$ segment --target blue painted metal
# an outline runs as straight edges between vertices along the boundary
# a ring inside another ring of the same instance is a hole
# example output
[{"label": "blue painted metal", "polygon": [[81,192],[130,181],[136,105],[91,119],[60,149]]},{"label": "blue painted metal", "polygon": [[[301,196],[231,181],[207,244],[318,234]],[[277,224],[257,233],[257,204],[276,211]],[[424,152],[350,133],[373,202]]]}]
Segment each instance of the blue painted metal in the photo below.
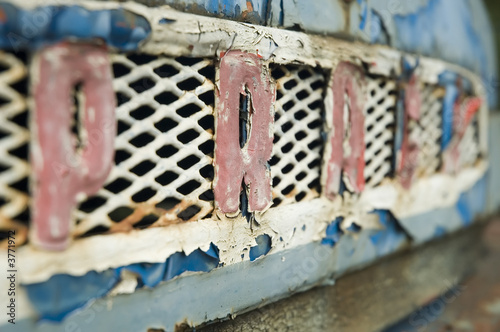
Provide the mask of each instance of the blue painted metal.
[{"label": "blue painted metal", "polygon": [[178,252],[168,258],[167,262],[167,266],[164,279],[166,281],[180,275],[185,272],[208,272],[219,266],[219,255],[218,248],[212,244],[208,251],[196,250],[187,256],[182,252]]},{"label": "blue painted metal", "polygon": [[268,0],[164,0],[164,3],[169,5],[177,9],[198,14],[207,15],[239,20],[251,23],[261,24],[265,24],[267,16],[268,4]]},{"label": "blue painted metal", "polygon": [[474,220],[484,213],[490,213],[494,211],[486,212],[487,202],[488,177],[486,175],[473,186],[473,187],[462,194],[455,206],[438,209],[399,220],[399,222],[412,239],[415,244],[420,244],[446,234],[449,234],[472,224]]},{"label": "blue painted metal", "polygon": [[30,10],[20,9],[9,3],[0,3],[0,49],[12,49],[16,51],[24,49],[35,49],[65,40],[96,41],[104,41],[108,46],[124,51],[134,50],[151,34],[151,26],[145,18],[122,9],[104,10],[89,10],[79,6],[50,6],[40,7]]},{"label": "blue painted metal", "polygon": [[326,236],[322,239],[321,243],[324,245],[327,245],[331,247],[334,247],[344,233],[340,227],[341,224],[344,219],[343,217],[338,217],[330,224],[328,226],[326,230]]},{"label": "blue painted metal", "polygon": [[445,235],[446,235],[447,232],[445,228],[441,226],[439,226],[435,228],[434,237],[437,238],[441,237]]},{"label": "blue painted metal", "polygon": [[[495,106],[497,101],[496,90],[497,74],[496,54],[493,32],[487,13],[482,2],[475,0],[400,0],[396,1],[376,0],[362,0],[352,1],[346,11],[344,0],[296,0],[292,1],[278,0],[226,0],[222,1],[210,0],[164,0],[166,3],[186,11],[263,24],[274,27],[280,27],[303,30],[307,32],[326,34],[343,34],[372,43],[385,44],[407,52],[438,58],[461,65],[481,75],[489,94],[490,106]],[[349,17],[351,21],[358,15],[359,24],[346,26]],[[249,1],[254,14],[250,15],[248,8]]]},{"label": "blue painted metal", "polygon": [[119,271],[123,270],[127,270],[137,275],[138,277],[138,288],[142,288],[144,286],[152,288],[158,285],[164,278],[166,266],[165,262],[161,263],[140,263],[134,264],[124,267],[118,268]]},{"label": "blue painted metal", "polygon": [[266,234],[262,234],[264,235],[261,235],[256,238],[257,246],[254,246],[250,248],[249,257],[250,257],[250,261],[255,261],[256,259],[265,255],[271,250],[272,244],[272,240],[270,236]]},{"label": "blue painted metal", "polygon": [[390,211],[384,210],[376,210],[371,213],[378,215],[380,223],[384,226],[385,230],[376,231],[370,236],[370,240],[375,246],[377,253],[378,257],[384,256],[394,252],[398,249],[405,243],[408,241],[408,237],[406,233],[397,220]]},{"label": "blue painted metal", "polygon": [[183,252],[174,253],[163,263],[139,263],[104,271],[100,273],[93,271],[78,277],[67,275],[56,275],[43,283],[25,285],[29,298],[42,320],[60,322],[71,312],[84,306],[91,301],[105,296],[120,280],[121,271],[126,270],[137,275],[138,288],[147,287],[152,288],[157,286],[160,282],[169,280],[186,272],[208,272],[219,266],[219,252],[217,247],[212,244],[206,252],[198,249],[187,255]]},{"label": "blue painted metal", "polygon": [[456,209],[457,209],[462,219],[462,221],[465,226],[469,226],[479,214],[484,213],[486,207],[487,201],[487,177],[485,176],[474,185],[469,191],[462,193],[456,205]]},{"label": "blue painted metal", "polygon": [[83,276],[78,277],[67,275],[54,275],[48,281],[41,283],[25,285],[31,303],[40,315],[42,320],[56,321],[60,321],[71,312],[86,305],[93,300],[104,296],[119,282],[119,271],[111,269],[101,273],[93,271],[89,272]]},{"label": "blue painted metal", "polygon": [[[494,46],[493,30],[482,2],[474,0],[429,0],[425,1],[399,0],[396,6],[392,6],[385,1],[375,0],[359,0],[350,4],[349,12],[359,13],[359,24],[346,27],[347,17],[356,17],[345,11],[343,0],[320,0],[316,1],[302,0],[287,1],[281,0],[164,0],[164,3],[185,11],[277,27],[300,29],[308,32],[328,34],[347,34],[371,43],[387,44],[400,50],[443,59],[470,69],[481,75],[488,93],[490,106],[495,106],[497,101],[496,90],[497,74],[496,53]],[[28,10],[22,10],[9,3],[0,3],[0,48],[18,49],[23,48],[37,48],[44,44],[72,38],[85,39],[102,39],[111,46],[126,51],[136,49],[139,43],[148,37],[152,29],[146,19],[121,9],[91,11],[79,6],[49,6]],[[162,24],[170,23],[161,19]]]},{"label": "blue painted metal", "polygon": [[368,7],[366,1],[361,0],[357,0],[358,3],[361,7],[361,17],[359,27],[360,30],[364,30],[366,26],[368,13]]},{"label": "blue painted metal", "polygon": [[[386,210],[376,210],[371,213],[378,215],[380,223],[385,228],[382,230],[364,230],[356,224],[352,224],[347,230],[352,233],[366,234],[373,245],[375,249],[377,258],[395,251],[408,241],[408,236],[391,212]],[[345,236],[350,236],[341,229],[341,224],[344,219],[343,217],[338,217],[326,228],[326,236],[322,239],[321,244],[333,247]],[[353,250],[345,252],[349,256],[355,253]]]},{"label": "blue painted metal", "polygon": [[466,195],[462,193],[456,205],[456,207],[465,225],[469,225],[472,222],[473,216],[472,212],[468,204]]},{"label": "blue painted metal", "polygon": [[[372,12],[379,13],[384,12],[388,15],[379,15],[386,30],[390,32],[390,45],[400,50],[427,56],[440,58],[463,66],[481,75],[488,88],[490,105],[495,105],[497,101],[495,89],[491,89],[491,84],[496,81],[497,68],[493,34],[489,19],[482,2],[473,0],[428,0],[426,4],[418,7],[411,12],[399,13],[397,11],[387,12],[387,5],[379,1],[372,7]],[[410,0],[400,1],[401,7],[411,6]]]},{"label": "blue painted metal", "polygon": [[[325,239],[319,243],[312,243],[272,255],[267,255],[261,262],[266,266],[244,262],[213,271],[210,275],[201,274],[189,276],[155,287],[154,295],[162,305],[144,308],[136,306],[136,303],[149,303],[151,292],[137,292],[131,295],[114,298],[113,306],[113,322],[121,326],[117,330],[137,331],[142,324],[162,317],[162,321],[177,322],[184,318],[187,311],[195,321],[203,322],[207,319],[205,311],[196,309],[209,307],[211,299],[215,297],[223,299],[223,303],[233,303],[235,310],[241,310],[260,302],[262,298],[271,299],[303,285],[304,273],[312,284],[330,276],[333,271],[337,275],[370,262],[379,257],[394,252],[408,242],[408,234],[412,237],[413,243],[418,244],[446,234],[463,226],[466,219],[457,212],[458,208],[444,208],[403,220],[397,221],[390,212],[383,210],[374,211],[385,229],[361,231],[357,238],[342,232],[339,226],[343,218],[338,218],[328,226]],[[58,322],[70,312],[105,294],[119,281],[119,269],[99,273],[91,272],[81,278],[58,274],[43,284],[24,285],[35,308],[43,318]],[[160,265],[170,265],[170,273],[165,273],[163,279],[167,280],[184,271],[202,270],[209,271],[218,266],[218,249],[213,244],[206,253],[198,249],[189,256],[173,254],[186,263],[179,269],[177,263],[169,263],[173,255],[164,263],[139,266],[135,264],[122,268],[137,273],[144,284],[154,283]],[[467,204],[468,212],[474,215],[483,211],[487,181],[485,177],[463,195],[462,204]],[[86,328],[105,326],[111,317],[107,311],[106,315],[96,315],[96,319],[85,323]],[[36,320],[29,318],[20,321],[16,329],[27,330],[34,330]],[[196,307],[189,301],[180,301],[186,297],[185,289],[191,289],[190,294],[204,293],[204,297],[197,299]],[[40,331],[64,331],[66,324],[51,323],[41,326]],[[270,248],[271,237],[264,235],[258,241],[259,245],[253,248]],[[214,319],[226,316],[225,309],[221,307],[219,311],[211,312],[208,319]],[[317,261],[317,269],[312,269],[306,263],[313,256]],[[180,304],[165,312],[164,307],[172,303]],[[130,311],[141,310],[138,316],[130,317]],[[223,279],[225,288],[214,287]],[[242,287],[241,278],[245,278],[246,288]],[[69,285],[62,290],[60,284]],[[76,316],[67,318],[70,323]],[[324,253],[320,248],[328,248]],[[399,226],[400,222],[404,225],[404,229]],[[189,261],[190,256],[197,259]],[[372,245],[367,245],[367,238]],[[12,330],[8,325],[6,331]],[[280,278],[272,277],[280,274]]]},{"label": "blue painted metal", "polygon": [[355,223],[352,223],[348,228],[347,226],[346,230],[352,233],[358,233],[362,231],[362,227]]}]

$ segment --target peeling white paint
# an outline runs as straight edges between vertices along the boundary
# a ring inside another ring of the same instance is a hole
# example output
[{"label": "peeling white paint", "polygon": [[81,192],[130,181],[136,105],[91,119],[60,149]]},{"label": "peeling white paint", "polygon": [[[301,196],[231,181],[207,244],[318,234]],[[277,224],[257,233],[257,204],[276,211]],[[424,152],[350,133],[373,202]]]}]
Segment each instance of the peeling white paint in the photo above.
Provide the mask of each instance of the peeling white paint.
[{"label": "peeling white paint", "polygon": [[[208,250],[211,242],[219,248],[221,263],[228,265],[241,262],[241,253],[255,245],[255,237],[267,233],[273,240],[271,254],[322,239],[327,225],[339,215],[347,216],[346,229],[353,221],[364,229],[380,229],[378,222],[367,214],[374,209],[391,209],[397,218],[404,218],[437,208],[455,205],[461,193],[473,186],[486,170],[486,163],[479,167],[465,170],[455,177],[440,174],[416,181],[409,194],[401,194],[402,188],[393,182],[374,189],[366,189],[358,200],[352,199],[347,195],[343,202],[340,196],[333,202],[323,198],[275,208],[255,217],[259,225],[251,228],[244,217],[226,218],[219,220],[204,219],[200,221],[122,233],[94,236],[76,241],[64,252],[50,252],[40,251],[30,246],[19,248],[18,255],[18,264],[23,272],[19,276],[22,283],[42,282],[54,274],[63,273],[79,276],[93,270],[98,272],[135,263],[146,262],[153,263],[165,261],[172,253],[184,251],[187,255],[197,249]],[[302,225],[307,225],[305,231],[301,231]]]}]

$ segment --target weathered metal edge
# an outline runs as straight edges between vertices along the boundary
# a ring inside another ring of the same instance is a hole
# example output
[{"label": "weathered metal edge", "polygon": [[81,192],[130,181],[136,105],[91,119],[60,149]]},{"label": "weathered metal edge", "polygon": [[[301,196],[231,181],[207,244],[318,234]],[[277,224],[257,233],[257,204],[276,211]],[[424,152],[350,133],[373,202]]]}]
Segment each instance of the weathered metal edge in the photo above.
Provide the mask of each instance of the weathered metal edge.
[{"label": "weathered metal edge", "polygon": [[[26,317],[18,322],[15,327],[5,326],[5,331],[14,331],[20,328],[26,331],[90,331],[105,328],[122,331],[143,331],[149,328],[162,328],[166,331],[173,331],[176,325],[183,324],[197,326],[209,321],[223,320],[254,308],[260,307],[299,292],[307,290],[319,285],[332,285],[337,276],[366,266],[376,259],[375,248],[370,246],[367,232],[363,232],[356,241],[351,237],[345,237],[333,248],[315,242],[264,257],[254,262],[244,262],[216,269],[208,273],[187,275],[162,284],[154,289],[141,289],[132,294],[111,296],[98,300],[89,306],[72,314],[59,324],[55,323],[37,322],[36,316]],[[438,212],[440,217],[446,217],[446,221],[461,222],[460,216],[452,209],[444,209]],[[346,252],[353,252],[352,256],[347,256]],[[18,310],[24,310],[29,308],[22,307]],[[425,270],[431,270],[427,265]]]},{"label": "weathered metal edge", "polygon": [[[195,329],[200,332],[259,331],[348,331],[358,332],[379,331],[406,317],[408,324],[416,328],[423,329],[431,325],[436,313],[432,308],[443,308],[443,304],[450,305],[470,290],[463,283],[475,270],[484,255],[484,246],[482,237],[489,223],[483,221],[471,228],[417,248],[387,257],[364,269],[343,276],[336,280],[333,286],[319,287],[290,297],[221,322],[213,322]],[[193,328],[185,326],[177,331],[193,331]],[[422,307],[428,304],[431,309]]]}]

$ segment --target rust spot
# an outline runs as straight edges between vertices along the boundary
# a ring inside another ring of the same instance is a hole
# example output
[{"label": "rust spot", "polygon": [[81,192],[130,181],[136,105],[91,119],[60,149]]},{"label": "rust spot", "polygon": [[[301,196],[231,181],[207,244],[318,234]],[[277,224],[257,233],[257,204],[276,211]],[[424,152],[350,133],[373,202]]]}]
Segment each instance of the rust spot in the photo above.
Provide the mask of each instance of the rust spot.
[{"label": "rust spot", "polygon": [[187,200],[183,200],[170,210],[166,210],[156,207],[157,202],[152,201],[136,205],[134,212],[122,221],[113,224],[110,228],[110,233],[127,232],[134,230],[134,226],[138,223],[145,217],[149,215],[154,215],[158,217],[158,220],[148,227],[159,227],[198,220],[198,216],[202,211],[199,212],[187,220],[180,218],[179,214],[191,206],[196,205],[196,201]]},{"label": "rust spot", "polygon": [[252,12],[254,11],[253,6],[251,1],[246,1],[247,8],[248,12]]},{"label": "rust spot", "polygon": [[[26,243],[27,242],[28,234],[28,227],[22,224],[18,223],[14,221],[12,221],[8,223],[8,230],[13,230],[16,232],[15,237],[16,247],[18,247]],[[0,241],[0,249],[4,249],[4,250],[8,249],[8,239],[4,239],[3,241]],[[0,217],[0,221],[2,219],[1,215]]]},{"label": "rust spot", "polygon": [[298,191],[296,187],[291,191],[291,192],[286,195],[285,196],[285,197],[290,198],[291,198],[295,197],[298,193]]},{"label": "rust spot", "polygon": [[7,16],[3,9],[0,9],[0,22],[2,23],[6,23],[8,18],[7,17]]}]

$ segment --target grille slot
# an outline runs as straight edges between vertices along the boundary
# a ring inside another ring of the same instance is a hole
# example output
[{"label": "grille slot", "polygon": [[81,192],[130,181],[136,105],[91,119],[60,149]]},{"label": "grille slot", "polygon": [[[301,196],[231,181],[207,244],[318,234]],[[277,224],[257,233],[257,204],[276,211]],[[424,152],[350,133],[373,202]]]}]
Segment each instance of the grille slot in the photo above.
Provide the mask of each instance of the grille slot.
[{"label": "grille slot", "polygon": [[441,165],[441,153],[442,121],[443,100],[444,90],[431,85],[425,85],[421,93],[422,104],[419,122],[410,121],[409,127],[411,140],[419,143],[418,166],[417,175],[422,176],[429,176],[437,172]]},{"label": "grille slot", "polygon": [[393,175],[393,171],[392,160],[394,152],[395,118],[395,113],[397,97],[396,82],[386,78],[375,76],[370,76],[366,78],[367,82],[367,98],[364,112],[365,120],[365,167],[364,174],[367,187],[375,187],[381,183],[383,179]]},{"label": "grille slot", "polygon": [[272,74],[277,83],[277,94],[273,154],[270,162],[273,179],[273,206],[293,203],[318,197],[321,189],[320,184],[321,162],[324,142],[322,133],[323,129],[324,109],[323,100],[327,83],[323,71],[306,66],[280,66],[272,66]]},{"label": "grille slot", "polygon": [[471,122],[467,128],[458,148],[459,150],[459,162],[458,166],[461,169],[474,166],[474,165],[480,157],[479,130],[479,126],[478,115],[475,115]]}]

